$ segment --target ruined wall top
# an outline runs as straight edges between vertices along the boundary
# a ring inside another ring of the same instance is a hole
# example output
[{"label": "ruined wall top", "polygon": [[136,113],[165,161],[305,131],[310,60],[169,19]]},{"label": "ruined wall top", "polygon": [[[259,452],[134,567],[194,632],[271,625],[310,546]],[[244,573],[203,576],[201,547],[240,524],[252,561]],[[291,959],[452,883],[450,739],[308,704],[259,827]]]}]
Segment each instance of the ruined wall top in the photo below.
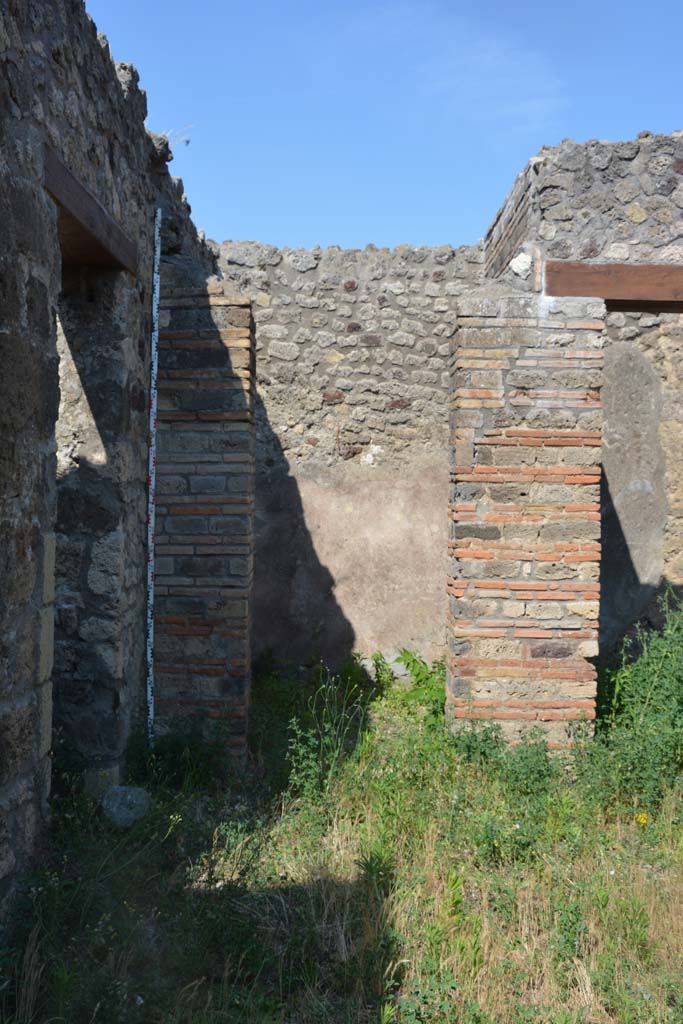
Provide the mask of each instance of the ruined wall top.
[{"label": "ruined wall top", "polygon": [[256,409],[260,466],[275,473],[287,470],[284,459],[311,467],[359,458],[374,463],[430,449],[445,453],[446,440],[449,340],[456,331],[458,297],[472,288],[482,277],[481,247],[398,247],[392,250],[368,246],[362,250],[343,250],[338,247],[282,250],[256,242],[225,242],[219,248],[219,268],[237,291],[253,299],[256,329],[259,396]]},{"label": "ruined wall top", "polygon": [[[490,277],[526,282],[532,288],[529,260],[535,247],[548,259],[646,263],[683,263],[683,132],[677,131],[665,136],[642,131],[635,140],[614,143],[592,140],[582,144],[567,139],[555,147],[543,147],[518,176],[505,203],[494,220],[484,240],[486,274]],[[514,263],[521,250],[524,258]]]},{"label": "ruined wall top", "polygon": [[[307,465],[330,464],[341,458],[367,457],[379,446],[382,459],[445,445],[448,340],[455,334],[460,299],[488,301],[508,294],[541,291],[542,258],[683,263],[683,132],[661,137],[642,132],[636,141],[611,143],[592,141],[580,144],[567,140],[552,148],[544,148],[518,176],[507,200],[479,246],[399,246],[392,250],[369,245],[363,249],[343,250],[339,246],[291,249],[250,241],[228,241],[215,248],[221,272],[239,292],[253,298],[257,333],[260,395],[269,408],[272,431],[260,430],[262,438],[275,432],[289,459]],[[260,464],[276,460],[267,450]]]},{"label": "ruined wall top", "polygon": [[[212,257],[192,222],[181,179],[171,177],[166,166],[172,158],[166,139],[146,130],[147,102],[136,69],[128,62],[113,62],[106,37],[99,33],[82,0],[54,0],[49,4],[11,0],[0,11],[0,48],[7,85],[0,95],[0,169],[14,176],[15,207],[29,222],[32,184],[43,179],[44,144],[48,145],[83,186],[96,197],[129,237],[140,241],[140,217],[153,220],[154,206],[160,202],[165,214],[164,244],[173,261],[181,251],[186,264],[196,263],[199,275],[212,272]],[[151,254],[144,249],[139,253],[141,261],[150,262]],[[46,208],[52,202],[45,195]]]}]

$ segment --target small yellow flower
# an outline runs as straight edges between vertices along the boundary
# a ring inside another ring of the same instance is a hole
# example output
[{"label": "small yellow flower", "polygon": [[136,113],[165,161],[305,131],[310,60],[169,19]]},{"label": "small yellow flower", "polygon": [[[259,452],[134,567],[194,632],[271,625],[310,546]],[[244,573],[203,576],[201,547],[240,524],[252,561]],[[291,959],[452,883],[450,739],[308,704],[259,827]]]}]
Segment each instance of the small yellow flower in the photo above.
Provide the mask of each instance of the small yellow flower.
[{"label": "small yellow flower", "polygon": [[640,812],[635,815],[635,820],[637,824],[644,827],[648,824],[649,818],[649,814],[646,812]]}]

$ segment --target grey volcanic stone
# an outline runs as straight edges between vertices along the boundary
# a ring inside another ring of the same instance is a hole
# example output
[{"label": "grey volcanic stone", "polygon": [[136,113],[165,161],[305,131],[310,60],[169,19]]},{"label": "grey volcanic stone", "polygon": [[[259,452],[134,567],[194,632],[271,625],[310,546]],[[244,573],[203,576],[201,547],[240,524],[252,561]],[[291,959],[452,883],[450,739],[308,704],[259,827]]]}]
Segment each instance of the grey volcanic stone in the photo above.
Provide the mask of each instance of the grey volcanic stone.
[{"label": "grey volcanic stone", "polygon": [[286,262],[298,272],[303,273],[309,270],[316,268],[318,261],[315,255],[311,252],[300,249],[293,251],[287,249],[285,257]]},{"label": "grey volcanic stone", "polygon": [[226,241],[220,247],[221,255],[227,263],[252,268],[278,265],[283,257],[278,249],[273,246],[257,242]]},{"label": "grey volcanic stone", "polygon": [[127,828],[150,813],[152,806],[152,801],[148,792],[141,787],[125,786],[112,786],[104,795],[101,806],[104,816],[113,824],[122,828]]}]

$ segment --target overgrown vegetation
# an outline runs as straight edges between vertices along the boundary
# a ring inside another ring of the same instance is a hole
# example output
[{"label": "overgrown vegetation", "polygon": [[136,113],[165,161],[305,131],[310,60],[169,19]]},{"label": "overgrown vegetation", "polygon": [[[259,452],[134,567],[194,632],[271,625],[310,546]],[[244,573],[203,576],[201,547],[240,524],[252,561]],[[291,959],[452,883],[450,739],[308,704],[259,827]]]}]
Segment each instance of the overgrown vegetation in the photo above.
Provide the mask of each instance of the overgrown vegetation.
[{"label": "overgrown vegetation", "polygon": [[409,651],[400,656],[408,676],[398,680],[383,657],[375,656],[370,674],[356,661],[334,678],[321,668],[290,679],[271,668],[256,683],[252,768],[243,776],[219,781],[215,750],[178,736],[158,744],[153,756],[138,749],[130,770],[154,792],[155,813],[127,832],[116,832],[84,796],[68,791],[56,803],[52,859],[47,871],[33,879],[24,897],[24,933],[2,962],[1,1019],[12,1024],[252,1024],[357,1024],[451,1024],[666,1024],[683,1023],[683,835],[680,794],[683,765],[683,614],[673,610],[661,635],[640,638],[640,658],[605,672],[603,683],[613,695],[595,738],[578,736],[574,758],[550,757],[541,736],[508,749],[493,728],[466,728],[454,739],[443,724],[444,665],[429,666]]}]

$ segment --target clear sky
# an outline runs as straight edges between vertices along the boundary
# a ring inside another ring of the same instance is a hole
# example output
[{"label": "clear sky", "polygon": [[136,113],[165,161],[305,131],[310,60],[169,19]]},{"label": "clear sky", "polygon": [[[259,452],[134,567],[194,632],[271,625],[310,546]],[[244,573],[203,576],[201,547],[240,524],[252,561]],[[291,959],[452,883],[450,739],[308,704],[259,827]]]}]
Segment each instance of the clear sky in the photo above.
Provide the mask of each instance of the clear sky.
[{"label": "clear sky", "polygon": [[683,4],[678,0],[577,0],[559,4],[551,0],[387,0],[85,0],[89,11],[108,38],[115,59],[134,62],[149,99],[148,127],[176,139],[171,171],[183,178],[196,223],[213,239],[257,239],[282,246],[472,243],[482,236],[521,168],[542,145],[570,138],[628,139],[644,129],[662,133],[683,127]]}]

